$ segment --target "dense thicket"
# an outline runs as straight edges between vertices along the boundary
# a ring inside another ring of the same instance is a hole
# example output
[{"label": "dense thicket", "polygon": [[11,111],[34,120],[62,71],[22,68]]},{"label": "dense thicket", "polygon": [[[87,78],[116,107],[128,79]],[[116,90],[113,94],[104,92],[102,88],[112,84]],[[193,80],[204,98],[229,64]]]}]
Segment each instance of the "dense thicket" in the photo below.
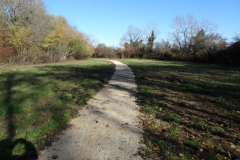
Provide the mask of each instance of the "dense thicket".
[{"label": "dense thicket", "polygon": [[1,0],[0,3],[0,63],[31,63],[54,62],[60,61],[64,60],[70,56],[78,59],[88,57],[90,57],[94,51],[92,46],[89,44],[88,40],[84,34],[78,31],[73,27],[69,25],[65,17],[61,16],[55,16],[51,15],[46,12],[44,4],[42,0],[20,0]]},{"label": "dense thicket", "polygon": [[234,43],[230,46],[224,49],[217,52],[216,53],[214,57],[212,58],[215,62],[223,64],[229,64],[236,65],[240,66],[240,41],[238,41]]}]

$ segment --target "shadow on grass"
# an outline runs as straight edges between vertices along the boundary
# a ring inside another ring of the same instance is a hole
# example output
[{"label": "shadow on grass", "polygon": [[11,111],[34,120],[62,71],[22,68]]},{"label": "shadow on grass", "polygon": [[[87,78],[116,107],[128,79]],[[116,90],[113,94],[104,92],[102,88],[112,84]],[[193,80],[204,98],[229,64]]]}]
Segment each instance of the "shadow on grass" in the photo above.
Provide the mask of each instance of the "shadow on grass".
[{"label": "shadow on grass", "polygon": [[[157,139],[154,139],[159,146],[160,148],[160,152],[158,152],[158,158],[166,159],[174,159],[177,157],[173,155],[180,152],[180,159],[192,159],[194,156],[196,159],[196,155],[199,154],[199,148],[198,144],[192,143],[187,141],[183,142],[181,142],[176,138],[178,137],[167,137],[162,135],[156,134],[150,131],[148,131],[148,135],[145,136],[150,137],[154,137]],[[216,153],[223,155],[227,157],[228,155],[227,153],[222,151],[222,150],[211,148],[207,149],[204,149],[201,154],[201,158],[212,160],[213,159],[215,160],[216,158],[215,157]],[[183,149],[184,147],[184,151]]]},{"label": "shadow on grass", "polygon": [[[143,121],[145,131],[144,142],[149,148],[145,157],[148,158],[158,159],[160,156],[163,159],[172,159],[177,158],[184,159],[215,159],[223,157],[232,159],[240,157],[240,153],[235,149],[231,148],[230,146],[238,148],[240,145],[240,113],[240,88],[239,84],[240,76],[240,68],[207,64],[199,64],[179,62],[164,62],[145,60],[134,61],[128,60],[124,61],[133,71],[136,77],[138,88],[138,103],[143,106],[142,110],[146,113],[146,120]],[[171,128],[161,130],[159,124],[158,120],[165,122],[169,123],[171,127],[175,126],[179,126],[180,134],[172,133]],[[175,138],[171,138],[171,134],[176,134]]]},{"label": "shadow on grass", "polygon": [[113,64],[104,64],[102,65],[92,64],[90,65],[59,65],[41,66],[28,70],[14,71],[4,72],[0,74],[0,118],[3,119],[6,126],[2,125],[0,128],[1,135],[0,140],[0,159],[37,159],[37,150],[50,143],[54,134],[67,127],[67,122],[77,114],[81,106],[95,93],[101,88],[103,84],[108,82],[114,71]]},{"label": "shadow on grass", "polygon": [[[21,138],[17,139],[14,139],[15,135],[15,131],[14,112],[14,108],[11,103],[13,93],[12,88],[14,80],[14,74],[9,74],[6,78],[7,80],[5,84],[6,89],[5,92],[5,96],[4,103],[6,106],[7,110],[6,114],[7,113],[6,117],[7,127],[8,138],[5,139],[0,141],[0,159],[29,159],[34,160],[38,158],[38,155],[36,149],[33,144],[25,139]],[[23,153],[20,155],[13,155],[13,149],[18,145],[24,146],[24,153]]]}]

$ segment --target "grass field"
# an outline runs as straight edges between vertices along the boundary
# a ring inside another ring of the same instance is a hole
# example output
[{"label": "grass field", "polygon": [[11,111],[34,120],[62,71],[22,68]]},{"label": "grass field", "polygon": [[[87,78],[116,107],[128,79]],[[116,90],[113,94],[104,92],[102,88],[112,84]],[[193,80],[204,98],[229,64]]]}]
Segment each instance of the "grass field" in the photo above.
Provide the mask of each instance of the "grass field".
[{"label": "grass field", "polygon": [[82,61],[72,61],[60,63],[29,66],[0,66],[0,159],[4,159],[19,158],[18,155],[22,155],[21,159],[30,155],[27,154],[35,154],[36,150],[40,149],[51,141],[54,134],[66,128],[70,119],[78,114],[78,110],[84,105],[86,101],[96,93],[111,77],[114,71],[114,66],[111,62],[96,60],[86,60]]},{"label": "grass field", "polygon": [[143,141],[146,146],[143,149],[142,156],[146,159],[207,159],[211,160],[218,159],[235,159],[240,158],[240,68],[208,64],[202,64],[179,62],[173,62],[149,60],[132,60],[120,60],[131,67],[135,74],[138,86],[138,103],[142,107],[142,111],[146,114],[142,117],[143,123],[143,128],[145,132]]}]

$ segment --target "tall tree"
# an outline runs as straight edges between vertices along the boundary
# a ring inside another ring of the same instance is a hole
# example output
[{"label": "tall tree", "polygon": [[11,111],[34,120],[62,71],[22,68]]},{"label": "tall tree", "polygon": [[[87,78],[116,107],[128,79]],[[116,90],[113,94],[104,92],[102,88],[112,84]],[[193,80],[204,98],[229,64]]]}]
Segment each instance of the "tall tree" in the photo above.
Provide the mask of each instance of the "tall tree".
[{"label": "tall tree", "polygon": [[205,32],[202,28],[200,31],[199,30],[197,34],[194,38],[193,36],[194,43],[193,48],[194,48],[194,52],[197,52],[201,50],[207,49],[207,43],[206,45],[207,40],[206,42],[207,38]]},{"label": "tall tree", "polygon": [[10,31],[8,29],[4,28],[0,28],[0,62],[6,62],[11,63],[12,61],[12,57],[15,56],[16,56],[16,52],[15,48],[9,43],[10,36],[9,38],[10,33],[9,33]]},{"label": "tall tree", "polygon": [[185,17],[183,16],[178,16],[174,17],[172,24],[170,25],[173,30],[173,31],[169,33],[170,37],[173,41],[174,43],[178,44],[178,46],[182,52],[183,53],[191,53],[192,51],[193,41],[194,43],[193,37],[197,36],[199,30],[204,30],[205,34],[207,35],[212,34],[213,30],[216,29],[216,25],[212,23],[207,20],[197,21],[194,17],[194,16],[190,14]]},{"label": "tall tree", "polygon": [[45,8],[44,4],[42,0],[1,0],[0,3],[0,10],[1,16],[0,14],[1,21],[0,25],[10,25],[16,23],[16,22],[23,25],[30,25],[35,23],[41,19],[37,19],[36,15],[43,11],[45,12]]},{"label": "tall tree", "polygon": [[64,60],[69,56],[73,56],[78,59],[82,58],[89,57],[94,53],[93,48],[89,43],[88,39],[83,34],[79,32],[73,27],[69,25],[65,17],[61,16],[54,18],[53,24],[53,28],[51,32],[45,37],[42,47],[48,52],[50,56],[52,61],[59,61]]},{"label": "tall tree", "polygon": [[154,30],[152,30],[151,34],[148,38],[147,47],[148,52],[152,52],[153,50],[154,42],[157,36],[155,34]]},{"label": "tall tree", "polygon": [[15,24],[17,25],[15,25],[11,27],[12,33],[10,36],[10,45],[11,43],[13,47],[14,46],[18,53],[18,55],[19,53],[22,59],[23,57],[22,61],[25,62],[26,57],[28,53],[28,50],[33,44],[31,40],[32,29],[29,27],[27,27],[19,25]]},{"label": "tall tree", "polygon": [[0,3],[0,28],[5,28],[7,31],[9,39],[8,38],[8,43],[14,47],[17,52],[18,61],[24,62],[27,61],[35,61],[38,57],[41,52],[41,45],[43,38],[47,35],[50,30],[51,22],[51,16],[47,14],[44,4],[42,0],[2,0]]},{"label": "tall tree", "polygon": [[126,47],[126,44],[131,45],[131,48],[133,48],[134,52],[137,56],[141,56],[143,52],[141,52],[142,48],[144,47],[143,42],[143,31],[139,28],[133,26],[129,26],[127,31],[123,36],[121,39],[121,40],[120,44],[125,47]]},{"label": "tall tree", "polygon": [[126,33],[125,32],[121,39],[121,45],[124,45],[126,43],[133,43],[139,41],[143,39],[143,32],[140,28],[133,26],[129,26]]},{"label": "tall tree", "polygon": [[[16,60],[20,62],[35,62],[58,61],[66,59],[70,55],[79,58],[89,57],[93,52],[93,48],[90,43],[90,39],[82,33],[75,28],[69,25],[65,17],[61,16],[55,17],[47,13],[44,5],[43,0],[0,0],[0,33],[1,37],[6,37],[0,41],[0,55],[15,55],[10,53],[6,51],[6,45],[13,54],[16,50]],[[49,60],[40,60],[43,58]]]}]

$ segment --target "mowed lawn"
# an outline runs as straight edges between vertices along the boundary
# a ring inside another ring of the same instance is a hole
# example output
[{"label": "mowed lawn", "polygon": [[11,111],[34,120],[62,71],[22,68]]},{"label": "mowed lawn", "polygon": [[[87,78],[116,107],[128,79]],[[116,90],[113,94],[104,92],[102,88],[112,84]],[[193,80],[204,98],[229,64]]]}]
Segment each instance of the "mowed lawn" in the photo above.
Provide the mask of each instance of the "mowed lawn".
[{"label": "mowed lawn", "polygon": [[161,61],[151,60],[139,60],[130,59],[121,61],[127,64],[133,71],[136,77],[136,81],[138,86],[138,92],[137,96],[139,105],[142,106],[142,112],[146,113],[142,116],[143,124],[143,128],[145,132],[143,140],[144,146],[141,153],[145,159],[207,159],[211,160],[218,159],[236,159],[240,158],[240,68],[210,64],[203,64],[180,62]]},{"label": "mowed lawn", "polygon": [[59,63],[28,66],[0,66],[0,159],[11,159],[11,157],[17,157],[17,155],[21,155],[23,159],[47,144],[52,140],[54,134],[66,128],[69,120],[78,114],[78,110],[85,104],[87,100],[95,94],[111,77],[115,71],[114,66],[111,62],[96,60],[83,60],[81,61],[71,61]]}]

